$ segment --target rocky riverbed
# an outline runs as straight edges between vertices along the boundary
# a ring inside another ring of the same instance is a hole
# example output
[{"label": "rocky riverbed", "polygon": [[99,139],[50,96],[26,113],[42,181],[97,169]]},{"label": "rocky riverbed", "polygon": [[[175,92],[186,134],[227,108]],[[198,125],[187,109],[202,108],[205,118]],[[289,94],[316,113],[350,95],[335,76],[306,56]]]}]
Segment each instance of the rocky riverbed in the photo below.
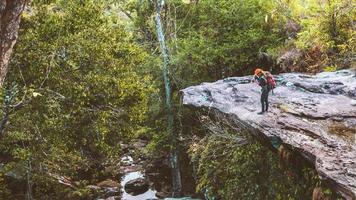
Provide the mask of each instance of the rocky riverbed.
[{"label": "rocky riverbed", "polygon": [[[125,144],[121,145],[125,153],[121,159],[121,165],[120,169],[122,176],[120,181],[121,191],[121,200],[142,200],[165,199],[171,199],[172,191],[171,184],[172,186],[171,171],[169,164],[168,155],[164,155],[144,157],[142,152],[147,144],[146,140],[139,139],[130,145]],[[190,168],[188,161],[181,154],[181,169],[183,176],[182,180],[183,186],[182,194],[186,196],[197,196],[195,193],[195,188],[194,181],[188,169],[186,168]],[[188,200],[192,198],[187,197],[184,199]]]}]

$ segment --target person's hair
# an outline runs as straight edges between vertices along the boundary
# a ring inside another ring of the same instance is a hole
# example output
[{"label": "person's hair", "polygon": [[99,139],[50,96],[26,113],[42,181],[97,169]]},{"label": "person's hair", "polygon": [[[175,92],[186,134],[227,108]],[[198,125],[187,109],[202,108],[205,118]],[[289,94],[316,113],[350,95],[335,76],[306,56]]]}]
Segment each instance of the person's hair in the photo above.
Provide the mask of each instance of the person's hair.
[{"label": "person's hair", "polygon": [[262,73],[266,78],[266,73],[261,69],[260,68],[256,68],[255,72],[255,76],[260,76],[258,75]]}]

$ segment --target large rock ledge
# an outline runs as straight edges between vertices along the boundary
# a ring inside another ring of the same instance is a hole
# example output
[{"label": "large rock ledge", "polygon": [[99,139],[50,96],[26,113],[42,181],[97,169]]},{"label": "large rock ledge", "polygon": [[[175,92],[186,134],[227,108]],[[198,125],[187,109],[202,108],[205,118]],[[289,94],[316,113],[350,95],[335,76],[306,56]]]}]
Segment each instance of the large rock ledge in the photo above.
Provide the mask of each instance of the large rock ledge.
[{"label": "large rock ledge", "polygon": [[206,83],[196,86],[192,86],[182,90],[183,104],[189,106],[217,110],[221,113],[234,116],[240,124],[251,131],[268,138],[279,138],[283,144],[291,147],[314,165],[320,177],[324,180],[331,183],[333,189],[346,199],[356,199],[356,141],[355,137],[356,131],[356,76],[354,71],[343,70],[335,72],[325,72],[313,76],[302,74],[282,74],[275,77],[278,81],[278,86],[270,96],[270,110],[267,114],[261,115],[256,114],[260,109],[260,87],[255,83],[251,82],[252,76],[226,78],[213,83]]}]

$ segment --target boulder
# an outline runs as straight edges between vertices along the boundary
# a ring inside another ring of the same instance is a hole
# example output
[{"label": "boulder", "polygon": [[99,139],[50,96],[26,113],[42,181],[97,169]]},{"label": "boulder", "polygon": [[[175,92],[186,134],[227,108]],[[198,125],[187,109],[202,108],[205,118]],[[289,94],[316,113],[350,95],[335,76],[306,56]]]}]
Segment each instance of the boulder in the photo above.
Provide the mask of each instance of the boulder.
[{"label": "boulder", "polygon": [[132,195],[136,195],[141,194],[145,192],[149,189],[149,183],[146,179],[142,178],[138,178],[127,182],[124,187],[125,191],[130,194]]},{"label": "boulder", "polygon": [[[310,75],[295,73],[288,73],[275,76],[278,85],[270,96],[270,111],[261,116],[256,113],[261,110],[260,99],[260,88],[256,83],[252,83],[252,76],[226,78],[212,83],[205,83],[196,86],[192,86],[182,90],[183,104],[195,109],[202,109],[217,115],[221,115],[236,127],[237,132],[246,132],[265,142],[270,143],[271,148],[279,149],[279,146],[271,143],[277,138],[280,144],[291,149],[313,165],[321,178],[331,188],[346,199],[356,199],[356,141],[355,137],[356,131],[356,78],[355,71],[349,70],[343,70],[335,72],[325,72],[314,75]],[[284,156],[288,157],[286,153],[281,152]]]}]

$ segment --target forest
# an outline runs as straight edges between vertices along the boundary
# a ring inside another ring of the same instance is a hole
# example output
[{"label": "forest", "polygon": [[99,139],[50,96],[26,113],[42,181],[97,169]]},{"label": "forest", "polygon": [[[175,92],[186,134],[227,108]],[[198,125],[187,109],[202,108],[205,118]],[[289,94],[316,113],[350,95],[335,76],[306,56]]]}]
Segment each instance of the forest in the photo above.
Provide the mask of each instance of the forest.
[{"label": "forest", "polygon": [[[314,167],[301,158],[296,165],[287,162],[256,138],[250,135],[244,135],[243,143],[236,134],[236,130],[218,116],[183,106],[181,90],[187,87],[226,78],[253,75],[255,68],[259,67],[274,74],[287,73],[301,73],[312,74],[356,68],[356,4],[354,0],[0,0],[0,26],[1,30],[0,65],[0,199],[28,200],[41,199],[62,199],[75,200],[98,199],[203,199],[207,200],[268,199],[290,200],[311,199],[344,199],[333,188],[323,182]],[[122,184],[127,174],[139,175],[143,192],[130,192],[126,182]],[[140,196],[149,189],[154,196]]]}]

